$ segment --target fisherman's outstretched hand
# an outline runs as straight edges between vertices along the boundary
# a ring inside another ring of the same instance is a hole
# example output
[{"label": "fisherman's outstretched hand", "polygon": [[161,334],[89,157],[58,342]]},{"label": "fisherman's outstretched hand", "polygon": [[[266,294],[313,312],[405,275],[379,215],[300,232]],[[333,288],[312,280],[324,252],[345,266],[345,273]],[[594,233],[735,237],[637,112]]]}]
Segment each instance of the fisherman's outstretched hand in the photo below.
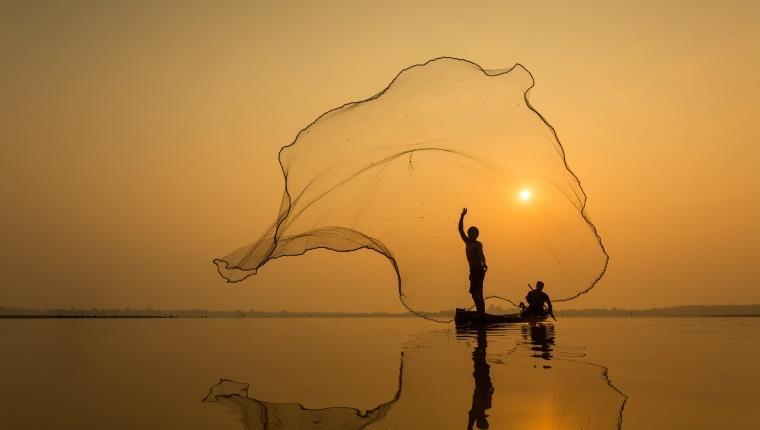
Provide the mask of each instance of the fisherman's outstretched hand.
[{"label": "fisherman's outstretched hand", "polygon": [[463,208],[461,215],[462,216],[466,215],[467,213],[467,208]]}]

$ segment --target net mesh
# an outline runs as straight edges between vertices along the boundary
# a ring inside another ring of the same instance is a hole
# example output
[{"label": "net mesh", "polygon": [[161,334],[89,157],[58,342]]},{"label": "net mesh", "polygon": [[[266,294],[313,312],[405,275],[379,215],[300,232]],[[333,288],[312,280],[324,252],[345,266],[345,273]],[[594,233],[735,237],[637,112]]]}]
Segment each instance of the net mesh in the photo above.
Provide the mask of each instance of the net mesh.
[{"label": "net mesh", "polygon": [[403,304],[413,313],[434,319],[450,319],[439,312],[470,305],[464,247],[456,228],[462,207],[469,207],[465,228],[477,225],[489,268],[485,282],[485,295],[519,301],[531,283],[542,279],[554,301],[569,301],[591,290],[604,275],[609,259],[597,230],[586,213],[586,195],[577,176],[569,169],[563,148],[553,127],[531,105],[527,96],[534,84],[533,76],[520,64],[505,70],[485,70],[470,61],[445,57],[403,69],[383,91],[368,99],[347,104],[326,112],[298,133],[294,141],[280,150],[279,160],[286,181],[278,217],[258,240],[214,261],[220,274],[231,283],[246,279],[271,260],[285,256],[297,256],[318,248],[342,252],[370,249],[386,257],[396,272],[398,293]]}]

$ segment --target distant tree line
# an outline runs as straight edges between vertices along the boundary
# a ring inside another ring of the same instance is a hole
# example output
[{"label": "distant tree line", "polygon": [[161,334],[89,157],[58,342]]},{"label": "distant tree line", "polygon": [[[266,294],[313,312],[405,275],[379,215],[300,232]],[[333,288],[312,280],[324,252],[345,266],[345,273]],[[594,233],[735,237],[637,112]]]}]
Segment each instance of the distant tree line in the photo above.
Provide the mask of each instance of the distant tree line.
[{"label": "distant tree line", "polygon": [[[165,310],[148,308],[142,309],[103,309],[97,308],[85,309],[73,308],[47,309],[43,310],[0,306],[0,318],[175,318],[394,318],[415,317],[411,312],[314,312],[280,311],[232,310],[186,309]],[[731,316],[760,316],[760,304],[753,305],[705,305],[681,306],[635,310],[612,308],[573,309],[555,310],[556,317],[708,317]],[[507,309],[497,306],[490,306],[486,312],[494,314],[506,314],[519,312],[515,307]],[[448,319],[455,314],[451,309],[433,313],[425,313],[430,317]]]},{"label": "distant tree line", "polygon": [[641,309],[636,310],[611,308],[557,310],[554,315],[568,317],[709,317],[732,316],[760,316],[760,304],[753,304],[751,305],[689,305],[659,308]]},{"label": "distant tree line", "polygon": [[97,308],[85,309],[73,308],[47,309],[43,310],[0,306],[0,317],[11,318],[292,318],[297,317],[306,318],[355,317],[388,318],[409,317],[411,313],[398,313],[376,312],[369,313],[327,312],[270,311],[242,310],[179,309],[167,310],[147,308],[143,309],[133,309],[129,308],[117,309],[101,309]]}]

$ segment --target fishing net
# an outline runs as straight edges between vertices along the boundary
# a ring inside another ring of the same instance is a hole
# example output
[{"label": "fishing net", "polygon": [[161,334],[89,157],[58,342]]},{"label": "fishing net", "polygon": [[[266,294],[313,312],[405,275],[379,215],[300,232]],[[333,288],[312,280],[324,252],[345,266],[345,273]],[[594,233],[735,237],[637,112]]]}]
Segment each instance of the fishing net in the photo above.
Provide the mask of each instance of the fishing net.
[{"label": "fishing net", "polygon": [[447,319],[439,312],[472,305],[468,290],[468,267],[457,224],[462,207],[469,208],[464,227],[478,226],[489,269],[485,281],[485,295],[520,301],[527,290],[527,284],[542,280],[554,301],[571,300],[591,290],[605,273],[608,258],[597,231],[585,213],[586,195],[577,176],[569,169],[563,149],[552,126],[530,104],[527,96],[535,81],[529,71],[519,64],[506,70],[485,70],[470,61],[442,57],[401,71],[385,90],[364,101],[349,103],[325,113],[299,132],[294,141],[280,150],[279,159],[286,182],[278,217],[258,240],[214,261],[220,274],[230,282],[242,281],[274,258],[301,255],[316,248],[343,252],[370,249],[386,257],[395,271],[400,299],[406,307],[420,316]]}]

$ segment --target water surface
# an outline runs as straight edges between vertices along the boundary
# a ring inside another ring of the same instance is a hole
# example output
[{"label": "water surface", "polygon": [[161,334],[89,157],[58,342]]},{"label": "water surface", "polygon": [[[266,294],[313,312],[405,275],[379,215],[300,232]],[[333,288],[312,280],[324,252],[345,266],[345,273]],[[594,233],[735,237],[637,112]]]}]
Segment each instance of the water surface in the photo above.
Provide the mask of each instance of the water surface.
[{"label": "water surface", "polygon": [[567,318],[533,327],[517,325],[486,330],[456,330],[453,325],[442,325],[414,319],[335,319],[4,320],[0,324],[4,347],[0,353],[0,424],[7,429],[66,428],[174,428],[193,429],[294,428],[460,429],[485,427],[545,429],[606,428],[646,429],[754,427],[760,418],[760,373],[754,365],[760,338],[760,318],[613,319]]}]

